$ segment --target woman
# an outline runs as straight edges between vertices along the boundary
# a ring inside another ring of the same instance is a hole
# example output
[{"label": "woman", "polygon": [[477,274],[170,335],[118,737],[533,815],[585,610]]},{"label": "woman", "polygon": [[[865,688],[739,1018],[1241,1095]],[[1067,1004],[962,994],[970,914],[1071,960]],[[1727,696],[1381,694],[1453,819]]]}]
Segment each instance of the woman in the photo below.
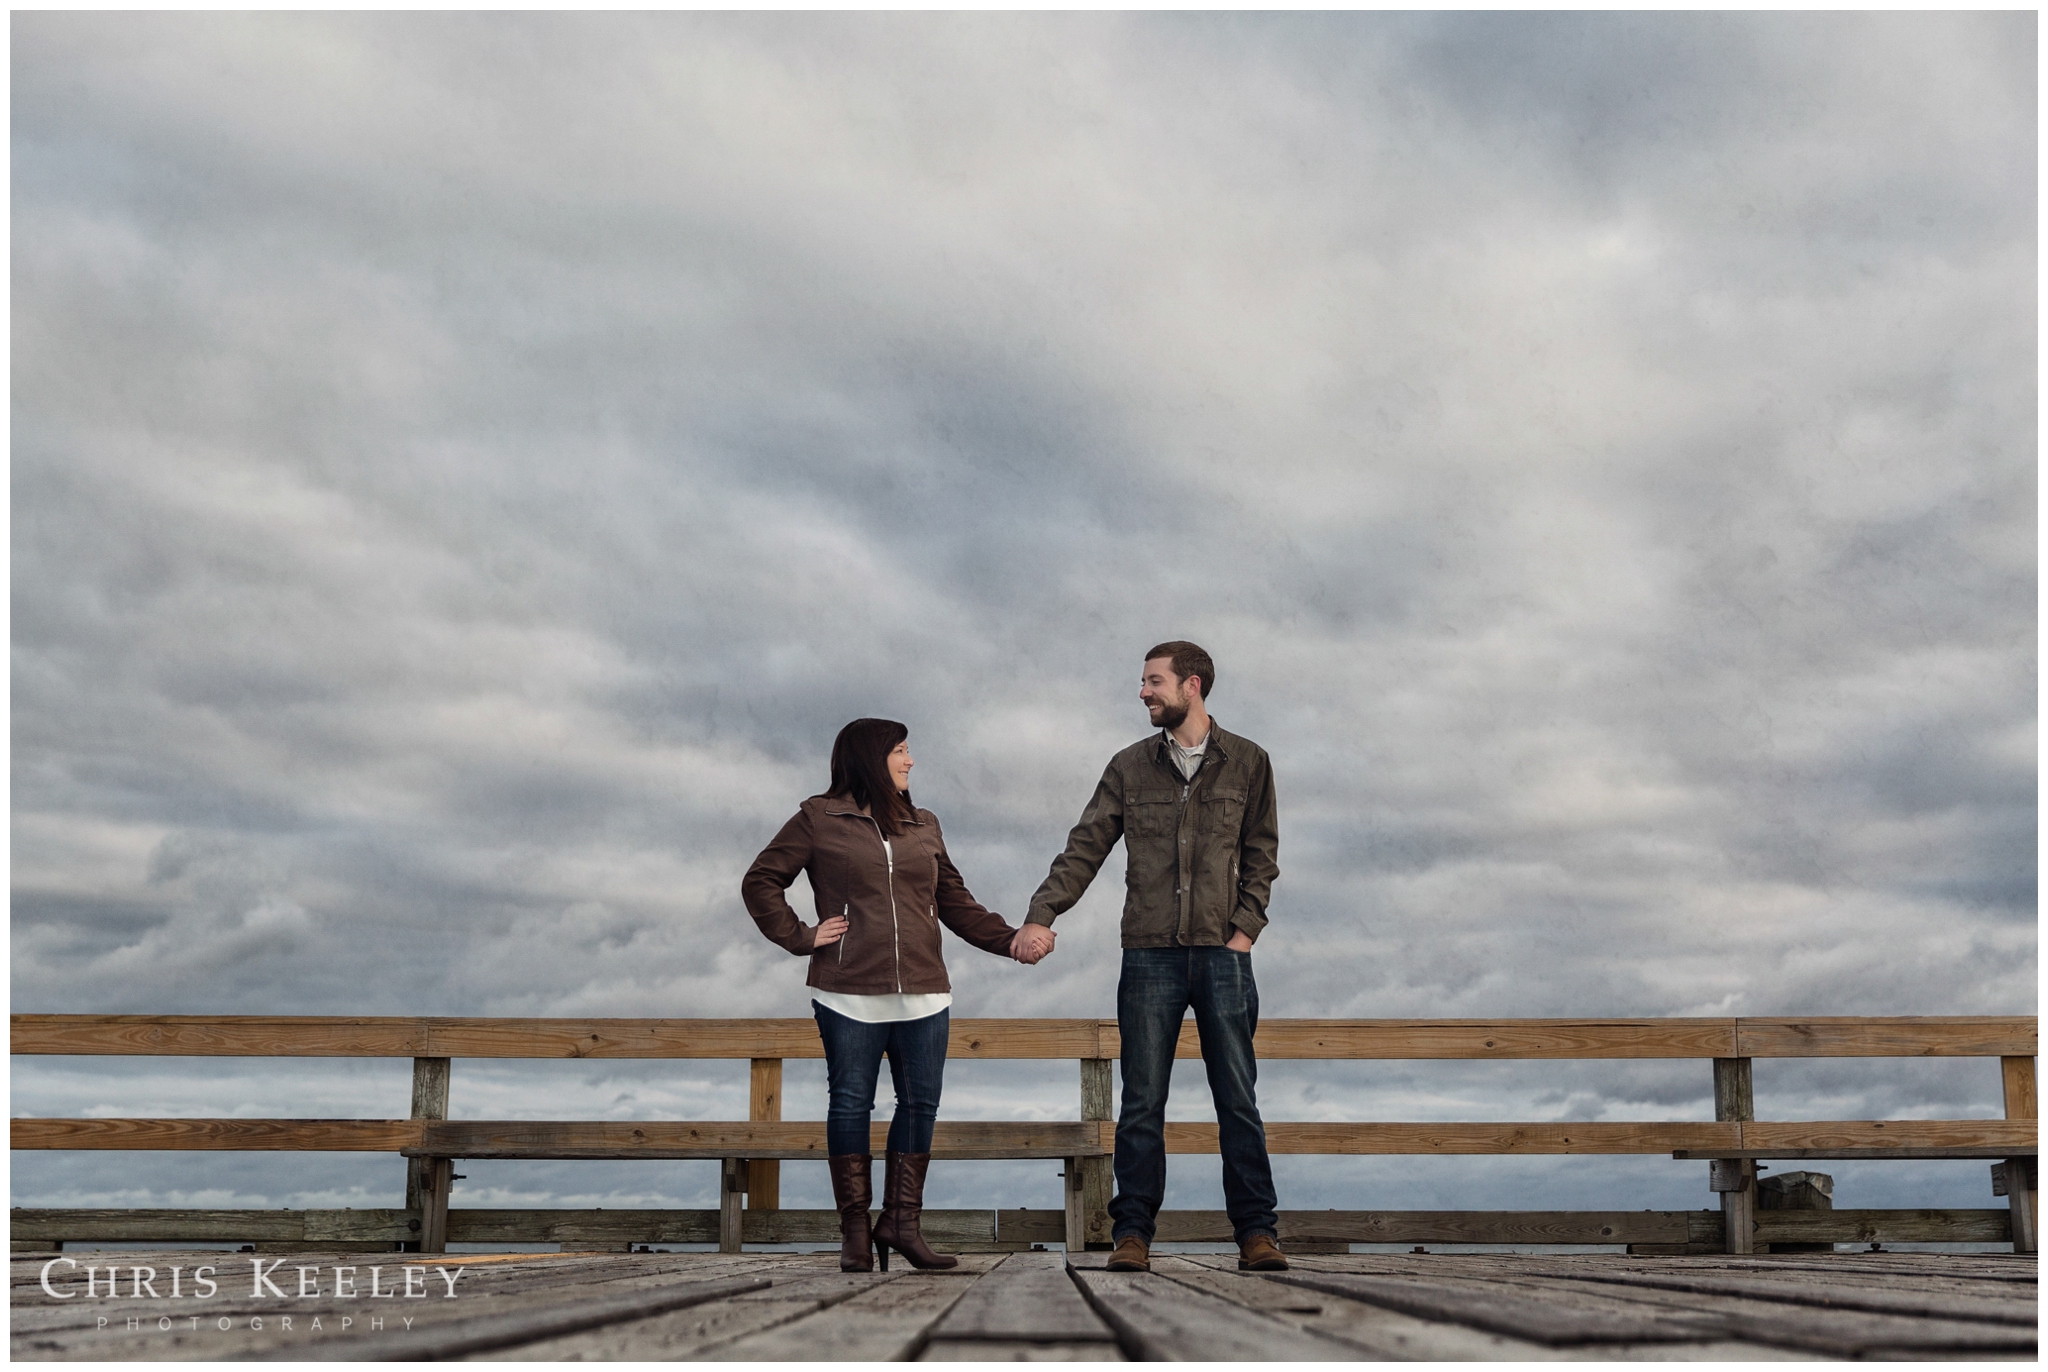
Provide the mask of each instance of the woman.
[{"label": "woman", "polygon": [[[958,1259],[933,1252],[919,1233],[922,1197],[948,1041],[951,994],[941,949],[940,923],[984,951],[1008,956],[1017,930],[973,899],[947,853],[937,819],[910,801],[907,726],[886,719],[857,719],[840,730],[831,755],[831,789],[806,801],[758,857],[743,880],[743,902],[766,938],[811,960],[808,978],[828,1069],[827,1143],[835,1203],[841,1218],[843,1271],[870,1271],[877,1247],[884,1272],[893,1246],[917,1268],[951,1268]],[[897,1102],[888,1136],[882,1214],[870,1231],[870,1120],[882,1056],[888,1056]],[[806,926],[783,896],[799,872],[808,874],[821,923]]]}]

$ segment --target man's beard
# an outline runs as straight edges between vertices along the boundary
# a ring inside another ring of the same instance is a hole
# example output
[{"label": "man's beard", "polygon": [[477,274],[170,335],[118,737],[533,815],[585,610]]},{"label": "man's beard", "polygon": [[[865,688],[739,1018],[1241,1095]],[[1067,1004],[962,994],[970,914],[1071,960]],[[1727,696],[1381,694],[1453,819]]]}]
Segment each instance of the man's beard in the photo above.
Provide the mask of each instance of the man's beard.
[{"label": "man's beard", "polygon": [[1162,699],[1154,698],[1159,713],[1154,723],[1169,732],[1179,727],[1188,718],[1189,706],[1184,702],[1178,705],[1169,704]]}]

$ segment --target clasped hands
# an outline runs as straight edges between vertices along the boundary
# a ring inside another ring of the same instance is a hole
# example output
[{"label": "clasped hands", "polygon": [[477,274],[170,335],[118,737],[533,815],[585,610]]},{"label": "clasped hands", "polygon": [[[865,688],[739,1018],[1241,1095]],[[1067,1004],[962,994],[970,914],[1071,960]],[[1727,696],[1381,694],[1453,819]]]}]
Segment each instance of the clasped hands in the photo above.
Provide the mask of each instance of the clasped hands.
[{"label": "clasped hands", "polygon": [[1028,965],[1034,964],[1053,951],[1056,937],[1054,931],[1049,926],[1026,922],[1011,939],[1010,956],[1021,963]]}]

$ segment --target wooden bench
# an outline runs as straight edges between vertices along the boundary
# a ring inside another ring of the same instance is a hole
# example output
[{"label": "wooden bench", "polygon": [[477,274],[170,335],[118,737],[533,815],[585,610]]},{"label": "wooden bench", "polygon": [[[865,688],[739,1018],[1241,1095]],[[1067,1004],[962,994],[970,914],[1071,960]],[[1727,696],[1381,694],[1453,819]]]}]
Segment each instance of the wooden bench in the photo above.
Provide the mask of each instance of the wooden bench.
[{"label": "wooden bench", "polygon": [[[1759,1159],[1984,1158],[2002,1164],[2010,1212],[1847,1211],[1834,1226],[1850,1236],[1986,1238],[1993,1215],[2020,1252],[2036,1246],[2034,1017],[1838,1017],[1549,1020],[1264,1020],[1256,1035],[1263,1060],[1709,1059],[1714,1064],[1715,1121],[1469,1122],[1267,1122],[1268,1149],[1275,1154],[1657,1154],[1710,1161],[1721,1206],[1719,1234],[1704,1236],[1687,1212],[1295,1212],[1283,1214],[1282,1237],[1298,1246],[1366,1241],[1507,1242],[1641,1242],[1751,1252],[1777,1228],[1826,1242],[1830,1223],[1812,1214],[1758,1217],[1755,1179]],[[404,1211],[276,1212],[301,1216],[295,1236],[271,1223],[277,1242],[310,1242],[314,1215],[362,1216],[319,1229],[360,1243],[395,1237],[430,1253],[487,1230],[504,1242],[504,1228],[468,1212],[452,1232],[449,1196],[455,1159],[718,1159],[723,1177],[715,1238],[729,1252],[750,1241],[818,1241],[833,1212],[789,1212],[779,1219],[779,1161],[826,1157],[823,1123],[781,1120],[782,1061],[823,1056],[812,1020],[564,1019],[87,1015],[13,1015],[13,1054],[413,1058],[412,1115],[392,1120],[180,1119],[13,1119],[14,1149],[387,1152],[409,1159]],[[940,1120],[932,1149],[937,1158],[1061,1158],[1067,1185],[1056,1233],[1027,1211],[987,1238],[1011,1246],[1050,1239],[1074,1248],[1108,1244],[1113,1112],[1111,1065],[1121,1048],[1116,1021],[1092,1019],[955,1019],[948,1053],[956,1060],[1066,1059],[1080,1063],[1080,1119],[1039,1123]],[[454,1058],[745,1059],[752,1065],[748,1121],[449,1121],[451,1064]],[[1988,1056],[2002,1059],[2005,1119],[1757,1122],[1750,1083],[1754,1058]],[[13,1211],[17,1243],[105,1237],[110,1212]],[[1168,1123],[1169,1153],[1216,1153],[1214,1124]],[[1159,1238],[1215,1236],[1221,1216],[1165,1212]],[[181,1236],[173,1211],[148,1211],[122,1231]],[[667,1211],[639,1233],[704,1233]],[[1179,1057],[1200,1057],[1192,1021],[1183,1028]],[[630,1212],[610,1212],[603,1233],[631,1232]],[[563,1224],[534,1219],[536,1230],[565,1235]],[[875,1125],[873,1148],[883,1151],[886,1124]]]}]

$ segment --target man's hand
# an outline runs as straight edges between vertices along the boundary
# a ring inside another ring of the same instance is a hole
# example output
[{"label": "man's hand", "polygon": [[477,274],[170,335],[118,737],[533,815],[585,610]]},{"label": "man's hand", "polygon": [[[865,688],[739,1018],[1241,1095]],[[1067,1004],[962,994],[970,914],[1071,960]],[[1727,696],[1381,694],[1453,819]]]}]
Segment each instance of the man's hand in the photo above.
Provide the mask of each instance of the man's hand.
[{"label": "man's hand", "polygon": [[1232,936],[1225,945],[1227,949],[1240,952],[1248,952],[1252,949],[1253,943],[1252,939],[1241,930],[1233,928]]},{"label": "man's hand", "polygon": [[1034,964],[1053,951],[1055,942],[1055,934],[1049,926],[1026,922],[1013,937],[1010,954],[1015,959],[1027,965]]},{"label": "man's hand", "polygon": [[841,915],[824,919],[817,928],[814,939],[814,948],[828,946],[840,940],[848,930],[848,920]]}]

